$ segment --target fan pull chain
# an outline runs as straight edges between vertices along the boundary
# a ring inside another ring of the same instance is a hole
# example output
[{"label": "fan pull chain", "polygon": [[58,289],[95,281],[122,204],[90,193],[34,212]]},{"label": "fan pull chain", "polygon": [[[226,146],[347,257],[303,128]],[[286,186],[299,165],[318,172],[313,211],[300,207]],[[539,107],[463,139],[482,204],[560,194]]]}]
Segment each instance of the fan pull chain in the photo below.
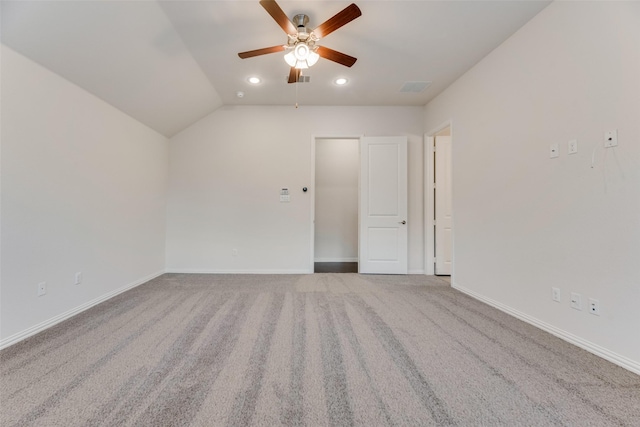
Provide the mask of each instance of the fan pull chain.
[{"label": "fan pull chain", "polygon": [[298,74],[298,78],[297,76],[298,81],[295,82],[296,93],[296,97],[295,108],[298,109],[298,92],[299,80],[299,75],[301,74]]}]

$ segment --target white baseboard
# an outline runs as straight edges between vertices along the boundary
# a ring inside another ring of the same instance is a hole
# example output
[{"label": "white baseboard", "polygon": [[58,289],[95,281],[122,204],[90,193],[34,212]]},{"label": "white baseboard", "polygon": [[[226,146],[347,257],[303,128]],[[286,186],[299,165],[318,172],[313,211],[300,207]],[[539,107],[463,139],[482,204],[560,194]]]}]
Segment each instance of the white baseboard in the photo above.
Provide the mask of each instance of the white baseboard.
[{"label": "white baseboard", "polygon": [[[189,269],[171,268],[166,270],[166,273],[183,274],[250,274],[254,275],[269,274],[282,274],[286,275],[295,274],[313,274],[314,270],[300,270],[296,269],[288,270],[280,270],[276,269],[272,270],[250,269],[240,270],[229,270],[219,269],[214,270],[208,269]],[[420,269],[409,270],[407,274],[411,274],[424,275],[424,270]],[[333,261],[317,261],[320,262],[335,262]]]},{"label": "white baseboard", "polygon": [[166,270],[166,273],[195,274],[252,274],[256,275],[273,274],[313,274],[313,269],[309,270],[300,270],[296,269],[286,270],[275,269],[271,270],[267,269],[241,269],[235,270],[231,269],[227,270],[223,269],[180,269],[171,268]]},{"label": "white baseboard", "polygon": [[634,373],[640,375],[640,362],[632,360],[570,333],[538,319],[493,300],[468,289],[453,283],[452,287],[472,297],[519,319],[547,332],[602,358],[609,361]]},{"label": "white baseboard", "polygon": [[343,258],[315,258],[314,261],[319,263],[326,262],[358,262],[358,258],[356,257],[347,257]]},{"label": "white baseboard", "polygon": [[163,270],[130,283],[124,286],[106,294],[85,303],[68,311],[33,326],[25,330],[12,335],[4,339],[0,340],[0,349],[3,349],[49,328],[88,309],[130,289],[134,288],[155,278],[165,273]]}]

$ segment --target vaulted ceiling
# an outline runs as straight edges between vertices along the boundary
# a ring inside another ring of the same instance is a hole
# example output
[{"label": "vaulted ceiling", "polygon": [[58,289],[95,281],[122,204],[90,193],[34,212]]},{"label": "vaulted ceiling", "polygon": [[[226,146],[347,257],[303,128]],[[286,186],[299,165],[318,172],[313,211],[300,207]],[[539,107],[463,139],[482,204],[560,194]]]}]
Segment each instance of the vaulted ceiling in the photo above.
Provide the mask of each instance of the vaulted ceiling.
[{"label": "vaulted ceiling", "polygon": [[[323,39],[319,44],[359,58],[351,69],[324,59],[303,74],[311,77],[308,83],[287,84],[288,68],[281,52],[242,60],[236,53],[286,43],[287,36],[256,0],[216,1],[10,1],[2,0],[2,43],[67,79],[166,136],[171,136],[223,105],[372,105],[424,105],[505,40],[546,6],[550,1],[385,1],[355,0],[363,15]],[[310,17],[309,28],[314,28],[350,4],[346,1],[278,1],[279,6],[290,18],[302,12]],[[408,82],[431,82],[423,92],[404,92],[400,89]],[[347,78],[349,83],[340,87],[333,83],[337,77]],[[253,75],[262,81],[255,86],[246,80]]]}]

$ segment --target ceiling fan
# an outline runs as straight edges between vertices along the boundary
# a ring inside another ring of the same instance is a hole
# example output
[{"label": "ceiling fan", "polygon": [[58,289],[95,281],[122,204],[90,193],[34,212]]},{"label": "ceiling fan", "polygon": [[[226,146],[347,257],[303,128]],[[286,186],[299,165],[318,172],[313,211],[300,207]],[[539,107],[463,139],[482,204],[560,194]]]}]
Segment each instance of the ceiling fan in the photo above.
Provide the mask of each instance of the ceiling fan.
[{"label": "ceiling fan", "polygon": [[353,3],[311,31],[305,27],[310,19],[304,14],[297,14],[291,22],[275,0],[261,0],[259,3],[288,35],[288,42],[284,45],[280,45],[244,52],[238,53],[239,57],[244,59],[267,54],[286,51],[285,60],[291,67],[288,80],[288,84],[298,82],[302,70],[314,65],[320,57],[327,59],[345,66],[350,67],[356,62],[357,58],[345,54],[326,47],[316,45],[317,41],[362,15],[360,9]]}]

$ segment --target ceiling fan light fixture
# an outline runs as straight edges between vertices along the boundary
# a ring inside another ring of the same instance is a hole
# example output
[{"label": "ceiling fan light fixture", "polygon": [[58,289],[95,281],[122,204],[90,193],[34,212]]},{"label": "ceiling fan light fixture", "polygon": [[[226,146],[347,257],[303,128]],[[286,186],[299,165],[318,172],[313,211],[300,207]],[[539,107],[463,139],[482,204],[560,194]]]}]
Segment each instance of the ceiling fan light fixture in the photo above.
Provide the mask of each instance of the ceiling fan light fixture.
[{"label": "ceiling fan light fixture", "polygon": [[311,48],[307,43],[300,42],[295,45],[295,47],[289,50],[284,57],[286,63],[291,67],[298,69],[306,69],[314,65],[318,61],[320,57],[318,53],[316,53],[315,48]]},{"label": "ceiling fan light fixture", "polygon": [[291,67],[295,67],[297,60],[294,54],[293,50],[290,50],[284,57],[286,63]]},{"label": "ceiling fan light fixture", "polygon": [[293,51],[295,58],[299,61],[303,61],[307,59],[309,55],[310,51],[309,46],[305,43],[297,43]]},{"label": "ceiling fan light fixture", "polygon": [[312,50],[309,54],[307,61],[309,67],[313,66],[318,60],[320,56],[316,52]]}]

